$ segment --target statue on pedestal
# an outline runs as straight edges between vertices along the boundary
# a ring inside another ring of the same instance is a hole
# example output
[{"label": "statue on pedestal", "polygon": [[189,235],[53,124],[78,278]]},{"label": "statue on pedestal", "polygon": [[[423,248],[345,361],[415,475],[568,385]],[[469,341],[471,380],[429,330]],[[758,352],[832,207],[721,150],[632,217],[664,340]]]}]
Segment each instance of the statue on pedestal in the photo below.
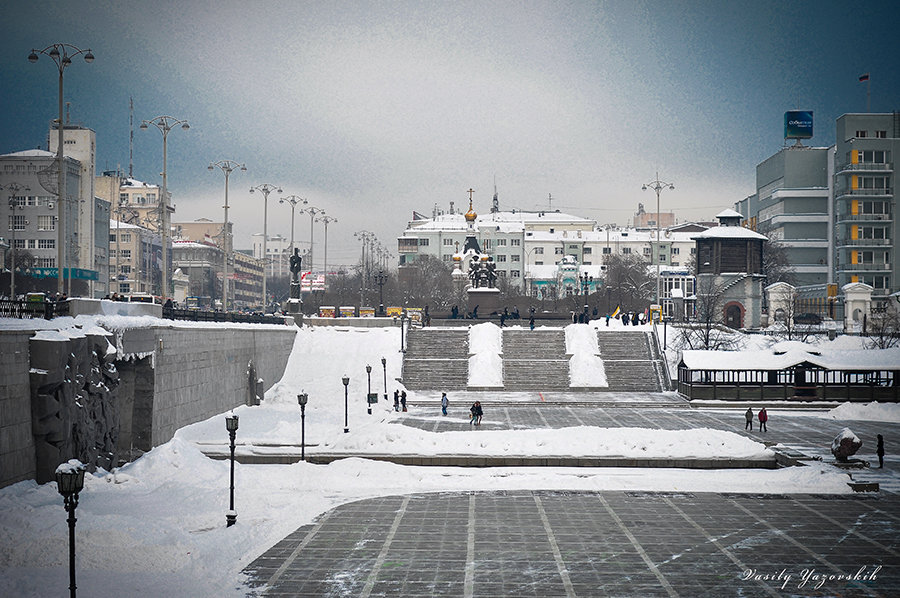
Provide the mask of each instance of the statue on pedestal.
[{"label": "statue on pedestal", "polygon": [[299,301],[301,297],[300,273],[302,268],[302,258],[299,254],[299,248],[294,248],[294,253],[290,257],[289,262],[289,266],[291,274],[290,291],[290,299]]}]

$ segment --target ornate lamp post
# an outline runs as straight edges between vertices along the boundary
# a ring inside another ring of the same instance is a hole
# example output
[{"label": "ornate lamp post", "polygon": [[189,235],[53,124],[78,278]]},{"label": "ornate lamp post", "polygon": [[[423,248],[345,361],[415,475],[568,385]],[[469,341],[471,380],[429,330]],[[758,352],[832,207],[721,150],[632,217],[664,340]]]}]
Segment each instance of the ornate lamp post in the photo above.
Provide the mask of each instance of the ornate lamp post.
[{"label": "ornate lamp post", "polygon": [[387,389],[386,374],[386,358],[382,356],[381,361],[383,367],[384,381],[384,400],[387,401],[388,399]]},{"label": "ornate lamp post", "polygon": [[383,270],[379,270],[373,277],[374,282],[379,286],[379,293],[380,300],[378,314],[380,316],[386,315],[385,310],[383,296],[383,287],[386,281],[386,276]]},{"label": "ornate lamp post", "polygon": [[167,136],[174,127],[178,126],[187,131],[190,127],[186,120],[181,120],[171,116],[158,116],[150,120],[144,120],[139,127],[143,130],[147,130],[151,124],[159,129],[163,137],[163,157],[162,186],[160,202],[160,229],[162,248],[162,280],[161,293],[164,298],[169,298],[169,290],[170,274],[168,265],[169,239],[170,232],[168,195],[167,186]]},{"label": "ornate lamp post", "polygon": [[310,245],[308,257],[309,262],[308,263],[310,271],[312,271],[314,266],[313,257],[313,248],[314,244],[313,240],[314,236],[314,229],[313,227],[316,215],[325,214],[323,209],[312,206],[308,206],[308,207],[301,209],[301,213],[306,213],[310,215]]},{"label": "ornate lamp post", "polygon": [[296,195],[290,195],[279,199],[279,203],[289,203],[291,206],[291,226],[290,249],[289,254],[294,255],[294,238],[295,208],[298,203],[307,204],[307,200]]},{"label": "ornate lamp post", "polygon": [[349,433],[348,416],[348,386],[351,379],[345,374],[342,379],[343,384],[345,389],[345,420],[344,433]]},{"label": "ornate lamp post", "polygon": [[229,434],[230,440],[230,491],[229,510],[226,515],[227,527],[233,526],[236,522],[237,515],[234,509],[234,473],[235,451],[235,440],[236,434],[239,424],[239,419],[237,415],[232,414],[226,417],[226,428]]},{"label": "ornate lamp post", "polygon": [[324,223],[324,245],[323,268],[323,288],[327,290],[327,238],[328,223],[337,222],[337,219],[328,215],[323,213],[315,220]]},{"label": "ornate lamp post", "polygon": [[305,408],[308,401],[308,397],[307,393],[301,393],[297,395],[298,403],[301,409],[301,460],[305,461]]},{"label": "ornate lamp post", "polygon": [[409,319],[405,309],[401,313],[400,321],[401,329],[401,347],[400,352],[405,354],[405,335],[406,323]]},{"label": "ornate lamp post", "polygon": [[75,550],[75,528],[76,520],[75,513],[78,503],[78,495],[83,488],[84,482],[84,467],[78,460],[70,460],[69,462],[59,465],[55,471],[58,491],[64,498],[64,506],[69,516],[67,520],[69,529],[69,549],[70,597],[76,598]]},{"label": "ornate lamp post", "polygon": [[579,277],[581,288],[581,292],[583,296],[584,301],[583,312],[586,316],[588,311],[587,298],[589,293],[590,285],[593,280],[593,276],[589,276],[585,271]]},{"label": "ornate lamp post", "polygon": [[[18,205],[17,194],[21,191],[30,192],[30,187],[23,187],[14,182],[8,184],[4,187],[0,185],[0,189],[5,189],[10,192],[9,199],[9,207],[11,224],[9,228],[11,232],[10,257],[11,255],[10,272],[10,299],[15,301],[16,297],[15,289],[16,251],[16,244],[15,235],[18,224],[15,217],[15,212]],[[26,220],[25,225],[28,225]]]},{"label": "ornate lamp post", "polygon": [[368,385],[367,400],[366,399],[367,407],[367,412],[370,416],[372,414],[372,410],[370,401],[371,393],[371,376],[372,366],[367,364],[366,369],[368,381]]},{"label": "ornate lamp post", "polygon": [[51,58],[57,66],[59,75],[58,82],[58,143],[56,160],[58,172],[57,192],[58,196],[57,207],[57,261],[58,273],[57,294],[62,295],[64,291],[64,271],[68,267],[66,245],[66,211],[64,207],[67,199],[66,190],[66,171],[64,164],[63,78],[64,69],[72,64],[72,58],[83,54],[85,62],[90,63],[95,59],[90,49],[82,50],[73,45],[65,43],[54,43],[41,50],[33,49],[27,59],[34,64],[39,60],[39,54],[43,54]]},{"label": "ornate lamp post", "polygon": [[657,202],[656,223],[656,239],[657,245],[654,257],[657,266],[656,295],[656,304],[662,306],[660,294],[660,258],[659,254],[660,242],[660,192],[664,189],[674,190],[674,184],[660,181],[657,172],[655,180],[646,183],[642,186],[642,190],[653,189],[656,193]]},{"label": "ornate lamp post", "polygon": [[231,246],[228,224],[228,190],[229,176],[236,168],[246,173],[247,169],[246,166],[231,160],[220,160],[209,165],[208,170],[212,171],[217,167],[224,173],[225,179],[224,216],[222,233],[223,241],[222,239],[224,257],[223,264],[223,309],[228,312],[228,268]]},{"label": "ornate lamp post", "polygon": [[262,300],[264,314],[268,306],[267,285],[268,254],[267,253],[267,202],[269,194],[273,191],[277,191],[277,193],[282,193],[282,188],[267,183],[265,183],[249,189],[251,194],[258,190],[264,195],[264,218],[263,241],[263,261]]}]

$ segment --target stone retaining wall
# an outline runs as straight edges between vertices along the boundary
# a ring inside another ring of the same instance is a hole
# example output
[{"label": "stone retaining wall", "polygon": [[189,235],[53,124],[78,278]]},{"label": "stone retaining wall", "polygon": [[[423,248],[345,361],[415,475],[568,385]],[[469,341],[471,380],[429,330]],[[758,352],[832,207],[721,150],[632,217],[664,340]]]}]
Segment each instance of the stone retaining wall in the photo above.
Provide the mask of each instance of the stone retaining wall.
[{"label": "stone retaining wall", "polygon": [[27,479],[33,479],[35,475],[35,462],[34,445],[31,427],[31,414],[29,378],[30,363],[29,359],[28,340],[34,332],[27,330],[1,330],[0,335],[0,488]]}]

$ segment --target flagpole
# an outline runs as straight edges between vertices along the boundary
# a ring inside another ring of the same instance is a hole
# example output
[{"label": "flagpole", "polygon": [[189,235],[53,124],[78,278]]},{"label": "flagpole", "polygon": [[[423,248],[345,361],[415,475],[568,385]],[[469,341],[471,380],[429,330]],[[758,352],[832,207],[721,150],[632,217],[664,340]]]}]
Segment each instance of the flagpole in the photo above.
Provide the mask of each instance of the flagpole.
[{"label": "flagpole", "polygon": [[870,101],[871,95],[870,91],[871,81],[870,76],[867,76],[867,81],[866,79],[867,87],[867,113],[871,113],[870,106]]}]

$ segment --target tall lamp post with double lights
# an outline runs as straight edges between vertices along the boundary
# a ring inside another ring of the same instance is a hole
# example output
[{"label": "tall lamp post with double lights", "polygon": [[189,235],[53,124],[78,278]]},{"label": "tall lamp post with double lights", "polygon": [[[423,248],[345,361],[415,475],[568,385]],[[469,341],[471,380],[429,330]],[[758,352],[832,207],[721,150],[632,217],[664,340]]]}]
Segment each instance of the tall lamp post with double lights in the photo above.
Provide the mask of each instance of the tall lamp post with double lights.
[{"label": "tall lamp post with double lights", "polygon": [[383,270],[379,270],[373,277],[373,281],[379,286],[379,296],[380,300],[378,312],[379,317],[385,315],[385,310],[383,296],[383,287],[387,279],[387,278]]},{"label": "tall lamp post with double lights", "polygon": [[267,183],[266,183],[249,188],[251,194],[257,191],[261,192],[264,197],[264,217],[263,240],[263,266],[262,295],[264,314],[268,306],[267,285],[268,256],[267,251],[267,202],[269,194],[273,191],[277,191],[278,194],[282,193],[282,188]]},{"label": "tall lamp post with double lights", "polygon": [[228,212],[229,208],[228,197],[229,177],[232,172],[237,169],[243,172],[247,171],[247,167],[232,160],[225,159],[212,163],[208,166],[208,170],[212,171],[217,167],[224,173],[225,179],[224,212],[224,216],[222,234],[222,239],[224,257],[223,264],[223,309],[228,312],[228,269],[231,246],[228,224]]},{"label": "tall lamp post with double lights", "polygon": [[593,276],[588,275],[585,271],[579,277],[582,295],[583,297],[583,311],[586,316],[588,309],[587,299],[590,289],[590,285],[593,281]]},{"label": "tall lamp post with double lights", "polygon": [[190,126],[187,121],[170,116],[163,115],[142,122],[140,126],[141,130],[147,130],[151,124],[157,127],[162,134],[163,140],[163,157],[162,186],[160,202],[160,229],[162,248],[162,277],[161,293],[164,298],[168,298],[170,277],[168,256],[170,227],[169,220],[169,209],[167,185],[167,137],[170,131],[178,125],[184,130],[188,130]]},{"label": "tall lamp post with double lights", "polygon": [[342,378],[342,382],[344,386],[345,390],[345,420],[344,433],[349,433],[348,414],[348,387],[350,379],[346,374]]},{"label": "tall lamp post with double lights", "polygon": [[315,220],[323,223],[324,227],[324,238],[323,273],[323,288],[327,290],[327,238],[328,240],[327,232],[329,223],[337,222],[337,219],[326,214],[323,213]]},{"label": "tall lamp post with double lights", "polygon": [[[0,189],[6,189],[9,193],[8,199],[10,223],[9,230],[11,231],[10,256],[10,300],[16,301],[15,285],[16,257],[16,242],[15,235],[18,225],[15,212],[18,205],[18,193],[22,191],[27,192],[31,190],[28,186],[23,187],[13,181],[5,186],[0,186]],[[27,221],[25,221],[23,227],[27,225]]]},{"label": "tall lamp post with double lights", "polygon": [[654,257],[657,266],[656,289],[656,303],[661,309],[662,305],[660,294],[660,282],[661,280],[659,251],[660,247],[660,194],[663,189],[674,190],[674,183],[660,181],[657,171],[655,180],[646,183],[642,186],[642,190],[653,189],[656,193],[657,202],[656,223],[656,243],[657,245]]},{"label": "tall lamp post with double lights", "polygon": [[289,251],[290,255],[294,255],[294,235],[295,209],[298,204],[308,204],[307,200],[296,195],[290,195],[279,199],[279,203],[289,203],[291,207],[291,226],[290,249]]},{"label": "tall lamp post with double lights", "polygon": [[226,415],[226,428],[229,434],[230,440],[230,489],[229,510],[226,515],[227,527],[233,526],[236,522],[237,515],[234,509],[234,473],[235,451],[235,444],[236,432],[239,426],[239,419],[236,414]]},{"label": "tall lamp post with double lights", "polygon": [[310,246],[308,256],[308,262],[309,270],[312,272],[314,263],[313,260],[314,234],[314,222],[317,215],[324,214],[324,210],[313,206],[308,206],[308,207],[301,209],[301,213],[306,213],[310,215]]},{"label": "tall lamp post with double lights", "polygon": [[57,189],[58,198],[57,205],[57,262],[58,272],[57,293],[61,296],[64,292],[64,281],[65,271],[68,267],[66,245],[66,213],[65,206],[67,197],[66,192],[66,170],[64,163],[63,80],[64,69],[72,64],[72,59],[83,54],[86,63],[93,63],[94,57],[90,49],[82,50],[73,45],[65,43],[54,43],[41,50],[33,49],[28,57],[29,62],[36,63],[39,59],[39,53],[51,58],[57,66],[59,75],[58,80],[58,143],[56,159],[58,172]]},{"label": "tall lamp post with double lights", "polygon": [[387,389],[386,372],[386,358],[382,356],[381,361],[383,367],[384,381],[384,400],[387,401],[388,399]]},{"label": "tall lamp post with double lights", "polygon": [[301,409],[301,460],[305,462],[305,410],[308,400],[308,393],[301,393],[297,395],[298,403]]},{"label": "tall lamp post with double lights", "polygon": [[371,401],[370,403],[371,391],[371,376],[372,366],[367,364],[366,369],[368,381],[368,385],[367,400],[366,399],[367,407],[367,412],[370,416],[372,414]]}]

